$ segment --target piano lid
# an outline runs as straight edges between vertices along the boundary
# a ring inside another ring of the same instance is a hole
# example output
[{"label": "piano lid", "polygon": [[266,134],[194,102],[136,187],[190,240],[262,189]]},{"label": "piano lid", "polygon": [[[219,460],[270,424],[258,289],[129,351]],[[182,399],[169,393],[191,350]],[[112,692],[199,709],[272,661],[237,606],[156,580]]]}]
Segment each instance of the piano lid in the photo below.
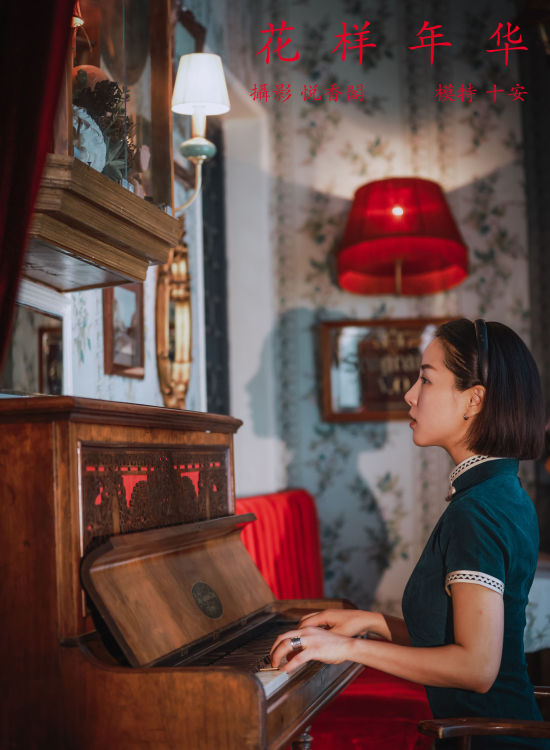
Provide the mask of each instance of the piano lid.
[{"label": "piano lid", "polygon": [[229,628],[275,601],[273,594],[253,562],[240,538],[241,525],[255,519],[252,513],[116,536],[83,558],[81,572],[83,585],[132,666],[150,666],[168,655],[186,648],[214,633]]}]

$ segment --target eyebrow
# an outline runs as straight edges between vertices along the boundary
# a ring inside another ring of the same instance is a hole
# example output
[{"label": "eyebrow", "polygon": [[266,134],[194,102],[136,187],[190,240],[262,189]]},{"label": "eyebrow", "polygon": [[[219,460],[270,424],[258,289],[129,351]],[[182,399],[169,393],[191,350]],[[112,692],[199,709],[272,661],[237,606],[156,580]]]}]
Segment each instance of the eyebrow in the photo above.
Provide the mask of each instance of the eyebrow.
[{"label": "eyebrow", "polygon": [[421,364],[420,369],[424,371],[425,370],[432,370],[436,371],[437,368],[429,364]]}]

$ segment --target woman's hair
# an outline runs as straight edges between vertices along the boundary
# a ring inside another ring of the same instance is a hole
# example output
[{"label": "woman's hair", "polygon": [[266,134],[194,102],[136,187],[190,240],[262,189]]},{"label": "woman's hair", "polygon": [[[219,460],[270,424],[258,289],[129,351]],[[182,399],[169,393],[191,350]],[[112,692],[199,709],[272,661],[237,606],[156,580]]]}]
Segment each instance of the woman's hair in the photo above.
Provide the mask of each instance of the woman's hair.
[{"label": "woman's hair", "polygon": [[481,455],[530,459],[538,458],[543,450],[545,426],[545,410],[539,373],[533,357],[519,336],[508,326],[496,322],[472,321],[461,319],[447,322],[438,327],[435,335],[443,345],[445,353],[445,365],[454,375],[457,389],[463,391],[480,384],[485,386],[486,390],[481,410],[472,423],[467,436],[469,449]]}]

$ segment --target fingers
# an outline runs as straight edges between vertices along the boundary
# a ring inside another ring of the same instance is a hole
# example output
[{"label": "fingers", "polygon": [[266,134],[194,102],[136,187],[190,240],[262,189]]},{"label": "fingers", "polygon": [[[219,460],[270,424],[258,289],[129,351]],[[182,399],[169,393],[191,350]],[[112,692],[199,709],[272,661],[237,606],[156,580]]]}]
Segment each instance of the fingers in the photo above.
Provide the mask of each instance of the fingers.
[{"label": "fingers", "polygon": [[[292,671],[303,662],[308,660],[303,658],[297,661],[297,657],[304,653],[305,646],[305,640],[309,629],[300,629],[289,631],[278,636],[274,643],[270,652],[270,659],[273,667],[279,668],[282,660],[286,657],[288,664],[292,663],[292,666],[287,669],[285,664],[281,668],[288,672]],[[293,638],[300,638],[302,649],[297,649],[293,647],[292,642]]]},{"label": "fingers", "polygon": [[287,658],[287,663],[280,668],[285,672],[289,674],[305,663],[311,659],[304,650],[300,652],[293,652],[292,658]]},{"label": "fingers", "polygon": [[[350,658],[350,643],[354,642],[352,638],[334,633],[315,627],[310,627],[288,632],[280,636],[275,643],[270,654],[272,666],[289,673],[308,661],[314,660],[326,663],[340,663]],[[298,650],[293,648],[292,638],[300,638],[302,649]]]},{"label": "fingers", "polygon": [[[309,658],[305,653],[304,635],[295,630],[278,637],[270,653],[272,667],[279,668],[288,673],[293,671],[302,664],[306,662]],[[302,650],[297,650],[293,648],[290,640],[295,637],[300,637],[302,644]],[[286,664],[281,664],[286,658]]]},{"label": "fingers", "polygon": [[330,610],[327,610],[309,614],[301,618],[298,627],[308,626],[325,627],[330,627],[330,621],[329,623],[330,614]]},{"label": "fingers", "polygon": [[299,626],[302,626],[302,624],[307,625],[313,624],[315,623],[311,623],[312,618],[318,618],[318,617],[323,615],[325,613],[321,611],[322,612],[318,612],[310,613],[302,617],[299,622]]},{"label": "fingers", "polygon": [[284,641],[288,641],[290,645],[290,639],[296,637],[302,637],[303,631],[297,630],[288,631],[278,636],[277,637],[273,645],[270,653],[273,654],[278,645]]},{"label": "fingers", "polygon": [[[326,620],[326,612],[319,612],[310,614],[302,618],[299,623],[297,629],[288,631],[278,636],[273,645],[270,652],[270,658],[272,666],[278,668],[281,661],[285,656],[289,662],[292,661],[294,669],[298,665],[295,659],[295,655],[300,652],[293,648],[290,639],[300,637],[302,642],[302,650],[304,647],[304,635],[313,634],[321,629],[330,629],[331,625]],[[308,659],[302,659],[301,664]]]}]

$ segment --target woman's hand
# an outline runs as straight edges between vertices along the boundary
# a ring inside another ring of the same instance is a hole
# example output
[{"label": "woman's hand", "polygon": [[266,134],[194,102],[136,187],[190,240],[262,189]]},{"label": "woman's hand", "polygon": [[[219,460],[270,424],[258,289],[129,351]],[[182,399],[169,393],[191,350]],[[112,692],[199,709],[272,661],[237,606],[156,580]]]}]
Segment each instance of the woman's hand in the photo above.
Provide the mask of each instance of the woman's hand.
[{"label": "woman's hand", "polygon": [[364,611],[353,609],[328,609],[323,611],[307,615],[302,618],[298,624],[298,628],[311,627],[323,628],[333,633],[349,637],[363,634],[372,629],[381,617],[378,613]]},{"label": "woman's hand", "polygon": [[[453,611],[454,643],[435,647],[422,647],[406,645],[408,636],[403,620],[376,613],[357,610],[328,610],[303,617],[297,628],[279,636],[271,651],[272,665],[289,673],[308,661],[315,660],[334,664],[349,660],[430,686],[462,689],[483,693],[488,691],[496,678],[501,663],[504,625],[504,608],[502,594],[475,583],[456,582],[451,585]],[[379,633],[384,639],[366,639],[351,637],[366,631]],[[291,638],[300,638],[302,648],[296,651],[291,644]],[[280,666],[285,656],[288,663]]]},{"label": "woman's hand", "polygon": [[[272,666],[288,673],[292,672],[301,665],[312,659],[331,664],[337,664],[349,659],[351,638],[319,627],[299,627],[299,629],[293,630],[278,636],[272,648],[270,655]],[[300,638],[302,647],[299,651],[294,649],[291,643],[291,638]],[[287,657],[287,663],[280,667],[283,657]]]},{"label": "woman's hand", "polygon": [[377,612],[352,609],[330,609],[308,615],[301,619],[299,626],[313,626],[325,628],[332,632],[350,637],[369,633],[374,634],[384,639],[405,645],[410,643],[409,635],[404,620],[401,618]]}]

